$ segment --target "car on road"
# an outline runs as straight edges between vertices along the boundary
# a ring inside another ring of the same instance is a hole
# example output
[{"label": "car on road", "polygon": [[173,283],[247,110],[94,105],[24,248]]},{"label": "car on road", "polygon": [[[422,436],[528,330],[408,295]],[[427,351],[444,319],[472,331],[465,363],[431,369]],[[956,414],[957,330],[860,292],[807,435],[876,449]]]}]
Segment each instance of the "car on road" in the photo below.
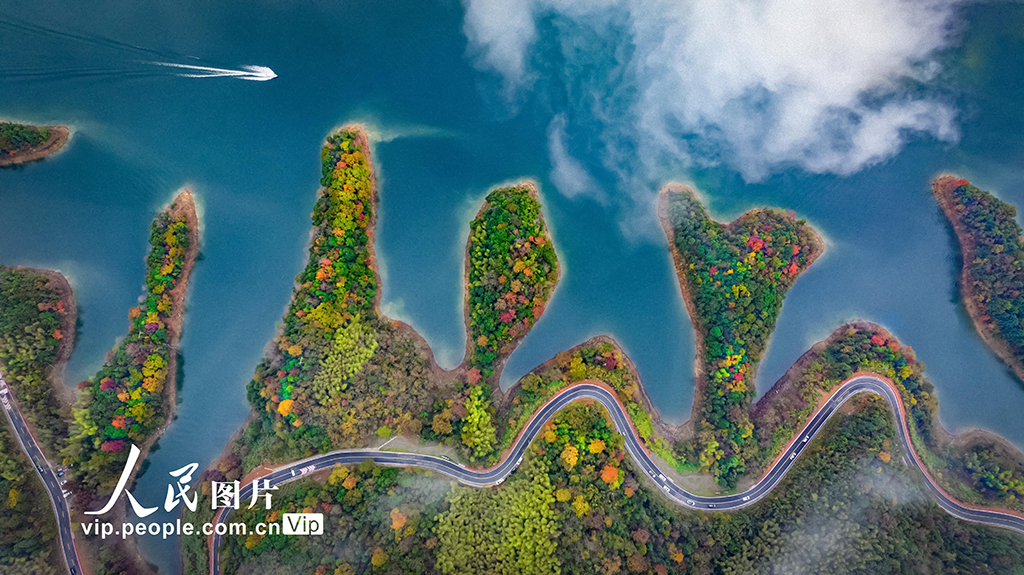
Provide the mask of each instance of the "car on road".
[{"label": "car on road", "polygon": [[687,504],[691,506],[694,506],[695,504],[695,502],[691,500],[687,500]]},{"label": "car on road", "polygon": [[809,437],[809,435],[808,435],[804,437],[802,442],[805,443],[808,441]]},{"label": "car on road", "polygon": [[742,499],[742,501],[749,501],[750,497],[751,496],[744,496]]},{"label": "car on road", "polygon": [[714,508],[715,506],[715,504],[708,504],[709,509],[710,508]]},{"label": "car on road", "polygon": [[791,460],[795,458],[796,453],[795,452],[791,454],[789,458]]}]

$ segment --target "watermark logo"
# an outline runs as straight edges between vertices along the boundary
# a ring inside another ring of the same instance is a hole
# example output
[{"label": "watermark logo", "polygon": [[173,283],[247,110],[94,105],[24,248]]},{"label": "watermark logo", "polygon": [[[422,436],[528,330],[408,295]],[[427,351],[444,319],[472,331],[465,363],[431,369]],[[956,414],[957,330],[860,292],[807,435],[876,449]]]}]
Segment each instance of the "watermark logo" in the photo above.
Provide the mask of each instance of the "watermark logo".
[{"label": "watermark logo", "polygon": [[324,526],[324,518],[322,513],[284,513],[282,517],[282,535],[322,535]]},{"label": "watermark logo", "polygon": [[[253,533],[260,535],[323,535],[325,523],[323,513],[284,513],[281,521],[261,522],[251,526],[243,522],[226,522],[224,518],[197,525],[179,518],[175,523],[142,522],[115,524],[102,522],[98,519],[80,523],[83,535],[97,535],[102,539],[143,535],[162,535],[165,540],[168,536],[217,535],[231,535],[246,536]],[[249,499],[248,509],[258,508],[261,502],[265,511],[272,508],[272,491],[280,489],[268,479],[254,479],[250,485],[241,486],[239,481],[210,481],[211,509],[241,509],[241,500]],[[172,478],[167,487],[163,509],[169,513],[182,503],[191,511],[196,511],[199,497],[190,485],[199,463],[191,463],[168,473]],[[85,511],[85,515],[103,515],[112,509],[123,492],[137,517],[144,518],[156,512],[159,507],[143,507],[126,487],[129,477],[140,457],[140,449],[132,444],[128,459],[111,496],[103,508],[95,511]]]},{"label": "watermark logo", "polygon": [[[193,473],[198,469],[198,463],[192,463],[168,473],[175,480],[168,484],[163,510],[170,512],[183,502],[190,511],[196,512],[198,496],[194,492],[189,499],[190,485]],[[122,493],[126,495],[133,510],[138,517],[144,518],[157,511],[157,507],[143,507],[126,487],[129,478],[140,456],[140,449],[133,444],[124,468],[111,496],[104,507],[96,511],[85,511],[85,515],[103,515],[111,510]],[[239,509],[241,488],[238,481],[228,482],[212,481],[212,509],[228,508]],[[265,509],[271,509],[271,491],[278,490],[278,486],[271,486],[270,481],[264,478],[261,485],[258,479],[252,482],[251,497],[248,509],[252,509],[261,498],[265,499]]]}]

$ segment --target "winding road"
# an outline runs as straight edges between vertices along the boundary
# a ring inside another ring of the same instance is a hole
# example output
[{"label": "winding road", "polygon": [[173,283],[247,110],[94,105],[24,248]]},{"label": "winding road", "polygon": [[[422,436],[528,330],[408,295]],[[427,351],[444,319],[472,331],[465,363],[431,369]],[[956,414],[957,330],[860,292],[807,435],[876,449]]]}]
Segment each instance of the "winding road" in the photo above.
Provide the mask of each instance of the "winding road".
[{"label": "winding road", "polygon": [[82,573],[71,529],[69,507],[63,495],[63,489],[59,481],[31,433],[0,372],[0,402],[11,423],[22,449],[32,462],[48,493],[57,521],[62,554],[70,574],[75,575]]},{"label": "winding road", "polygon": [[[380,465],[401,467],[414,466],[438,472],[469,486],[485,487],[502,483],[519,464],[528,445],[540,432],[545,423],[559,411],[575,401],[591,399],[602,404],[608,412],[616,428],[625,437],[625,448],[643,473],[647,474],[657,487],[671,499],[684,507],[708,511],[733,510],[753,504],[771,492],[795,464],[797,457],[836,411],[853,396],[863,393],[872,393],[882,396],[897,414],[896,427],[904,452],[910,455],[913,463],[923,474],[940,507],[959,519],[1015,530],[1024,534],[1024,517],[1005,512],[969,507],[956,501],[937,485],[924,467],[910,443],[903,403],[889,382],[873,375],[857,374],[836,388],[832,398],[818,411],[784,451],[764,477],[747,491],[731,495],[711,497],[692,494],[677,486],[661,472],[646,450],[632,425],[624,408],[610,389],[597,383],[581,382],[561,390],[536,412],[521,432],[504,459],[496,466],[483,470],[470,469],[445,458],[412,453],[384,452],[373,449],[347,449],[314,456],[278,468],[258,478],[262,482],[265,478],[273,486],[283,485],[313,472],[330,468],[336,464],[356,464],[369,459]],[[223,536],[214,534],[210,551],[210,575],[220,575],[219,548]],[[249,499],[252,494],[252,483],[240,489],[239,501]],[[225,523],[230,509],[220,509],[214,519],[215,524]]]}]

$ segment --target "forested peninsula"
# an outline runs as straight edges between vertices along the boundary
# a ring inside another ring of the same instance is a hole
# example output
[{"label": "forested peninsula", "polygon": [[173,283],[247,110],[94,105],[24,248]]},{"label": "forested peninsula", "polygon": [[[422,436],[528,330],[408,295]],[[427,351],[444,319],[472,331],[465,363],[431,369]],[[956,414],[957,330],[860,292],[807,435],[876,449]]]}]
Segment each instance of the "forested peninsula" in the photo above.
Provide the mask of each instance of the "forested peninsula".
[{"label": "forested peninsula", "polygon": [[[962,442],[955,445],[936,423],[937,404],[914,352],[876,324],[845,325],[810,351],[758,402],[753,404],[753,372],[766,347],[786,291],[824,250],[819,236],[791,213],[755,209],[728,226],[712,221],[692,193],[673,187],[662,195],[663,221],[698,336],[698,390],[694,421],[674,429],[659,420],[630,361],[611,338],[594,338],[545,362],[504,393],[496,386],[503,358],[537,319],[559,276],[553,255],[533,189],[522,185],[494,190],[472,223],[467,256],[467,360],[452,372],[438,369],[424,341],[409,327],[380,314],[372,244],[376,187],[365,133],[353,126],[336,131],[325,141],[309,264],[299,277],[281,332],[247,388],[254,415],[205,475],[198,513],[183,511],[186,521],[211,521],[209,480],[250,480],[277,464],[342,447],[359,447],[404,434],[407,448],[457,456],[475,467],[496,463],[532,414],[560,389],[580,381],[600,381],[612,387],[646,445],[678,479],[709,471],[726,493],[738,483],[755,481],[840,383],[856,372],[879,373],[903,396],[915,449],[947,491],[971,503],[1016,507],[1015,473],[1002,466],[1006,453],[986,448],[967,453]],[[521,466],[497,491],[452,487],[424,472],[378,467],[367,461],[282,487],[283,509],[235,513],[230,520],[278,520],[280,512],[323,510],[331,532],[318,540],[257,536],[225,541],[222,561],[227,573],[511,573],[770,573],[812,568],[1006,572],[1019,562],[1019,536],[961,523],[917,496],[897,505],[862,479],[903,482],[908,491],[924,489],[903,464],[886,406],[874,398],[861,398],[833,421],[774,495],[742,511],[708,516],[671,506],[632,465],[603,408],[578,404],[560,412],[531,446]],[[848,545],[817,544],[816,509],[833,519],[838,509],[850,510],[839,529],[857,532]],[[208,568],[209,538],[182,538],[185,573],[204,573]],[[1007,479],[1007,489],[989,489],[992,477]],[[927,554],[909,542],[931,538]],[[873,517],[898,517],[882,527]],[[730,542],[757,541],[741,550]]]},{"label": "forested peninsula", "polygon": [[990,348],[1009,366],[1020,381],[1024,382],[1024,265],[1024,241],[1021,228],[1015,219],[1017,210],[1013,205],[1003,202],[988,192],[980,190],[965,179],[945,175],[936,179],[932,186],[933,193],[956,234],[961,249],[962,267],[959,283],[964,304],[978,332]]},{"label": "forested peninsula", "polygon": [[144,454],[172,417],[176,392],[175,379],[177,347],[181,332],[185,293],[198,248],[198,222],[191,193],[183,190],[166,210],[158,214],[151,225],[150,252],[146,259],[145,293],[140,299],[140,305],[129,309],[130,331],[106,356],[104,365],[95,376],[78,384],[79,393],[70,435],[64,456],[77,463],[73,475],[79,489],[76,495],[76,508],[91,509],[100,498],[110,492],[124,467],[130,442],[139,445]]},{"label": "forested peninsula", "polygon": [[70,129],[66,126],[35,126],[6,122],[0,122],[0,167],[40,160],[57,152],[66,144],[70,136]]},{"label": "forested peninsula", "polygon": [[[670,503],[631,460],[603,407],[585,401],[559,411],[528,448],[520,465],[499,488],[476,489],[453,485],[426,472],[362,465],[338,467],[282,487],[273,510],[239,510],[231,520],[280,521],[280,512],[324,512],[329,520],[322,538],[251,535],[225,539],[221,552],[226,573],[441,573],[448,575],[487,573],[771,573],[872,570],[1009,573],[1024,561],[1020,535],[962,522],[940,510],[902,457],[917,455],[934,483],[964,503],[1024,513],[1024,457],[1013,446],[984,431],[953,438],[938,425],[938,404],[915,352],[881,327],[864,321],[844,325],[810,350],[756,403],[753,381],[787,292],[825,249],[817,233],[790,211],[755,209],[726,224],[715,222],[690,189],[670,184],[659,196],[659,213],[697,339],[695,397],[692,421],[674,428],[661,421],[628,357],[610,337],[600,336],[563,351],[502,392],[498,385],[504,361],[540,318],[562,275],[535,183],[526,181],[490,190],[470,225],[465,264],[466,359],[455,370],[441,370],[416,330],[380,313],[380,280],[373,247],[378,187],[364,130],[352,125],[335,131],[324,141],[307,265],[298,276],[281,328],[246,389],[254,412],[220,457],[199,478],[199,507],[182,515],[196,524],[212,520],[210,481],[250,481],[274,465],[341,448],[378,444],[402,436],[397,445],[454,458],[481,469],[501,461],[536,411],[559,391],[580,381],[604,384],[622,405],[636,433],[675,481],[702,493],[729,493],[757,481],[838,386],[856,373],[878,374],[901,396],[914,454],[902,453],[885,402],[859,397],[832,419],[771,496],[729,514],[693,511]],[[76,464],[68,473],[77,511],[98,507],[112,489],[132,442],[148,451],[173,416],[177,351],[188,279],[197,255],[199,226],[192,197],[186,190],[152,221],[141,304],[129,310],[130,327],[94,377],[82,382],[71,414],[51,383],[53,368],[70,354],[75,314],[73,295],[58,273],[0,268],[0,357],[14,393],[47,449]],[[1015,299],[1016,274],[1003,256],[1020,252],[1020,233],[1010,207],[961,181],[941,188],[972,238],[972,288],[997,287],[978,304]],[[10,508],[36,511],[0,524],[0,566],[30,570],[57,557],[45,491],[32,484],[31,468],[15,454],[0,460]],[[101,546],[80,540],[92,575],[148,572],[130,541]],[[185,573],[207,573],[210,540],[199,535],[181,538]],[[16,533],[30,533],[29,545],[9,546]]]},{"label": "forested peninsula", "polygon": [[727,226],[711,220],[691,189],[671,185],[662,190],[659,203],[662,225],[667,234],[685,302],[698,337],[698,349],[693,415],[700,472],[711,472],[723,486],[733,487],[746,469],[746,461],[756,459],[758,441],[748,412],[756,393],[754,383],[757,364],[766,348],[787,291],[824,250],[824,244],[815,232],[792,214],[766,209],[748,211]]}]

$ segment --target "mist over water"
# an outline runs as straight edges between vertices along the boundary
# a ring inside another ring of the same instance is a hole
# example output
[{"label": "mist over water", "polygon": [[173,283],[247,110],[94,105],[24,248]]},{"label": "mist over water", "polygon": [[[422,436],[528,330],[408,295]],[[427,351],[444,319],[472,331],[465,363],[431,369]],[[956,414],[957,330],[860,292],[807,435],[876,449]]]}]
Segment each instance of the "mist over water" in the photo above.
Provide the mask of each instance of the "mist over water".
[{"label": "mist over water", "polygon": [[[379,178],[380,206],[376,246],[386,272],[382,300],[388,311],[415,325],[450,366],[459,362],[466,344],[462,316],[462,270],[468,221],[491,186],[526,176],[538,181],[564,274],[544,317],[509,360],[503,380],[509,383],[559,351],[605,332],[623,344],[662,415],[675,423],[687,419],[692,402],[694,336],[650,201],[665,179],[693,180],[721,220],[765,204],[794,210],[830,240],[828,252],[791,290],[757,381],[762,393],[805,350],[847,319],[864,318],[884,324],[917,351],[938,391],[943,422],[950,430],[986,426],[1024,447],[1024,391],[980,341],[962,313],[956,290],[956,246],[930,194],[929,181],[942,170],[957,171],[1010,202],[1024,207],[1024,37],[1024,5],[974,4],[952,14],[955,36],[906,52],[939,62],[928,87],[909,86],[910,97],[954,112],[955,139],[942,130],[901,130],[879,158],[842,177],[790,158],[707,154],[700,137],[686,136],[671,115],[663,118],[673,146],[684,146],[700,163],[647,152],[641,131],[607,131],[636,110],[637,95],[619,63],[628,60],[630,27],[621,17],[590,23],[562,16],[536,19],[537,42],[527,69],[535,84],[510,96],[502,76],[481,68],[478,49],[465,36],[466,12],[458,3],[262,3],[195,6],[173,0],[147,5],[121,0],[86,6],[46,1],[6,8],[3,22],[45,23],[46,31],[19,30],[0,24],[0,116],[33,122],[71,124],[76,131],[67,149],[43,162],[0,172],[0,263],[61,269],[71,277],[81,307],[82,333],[67,371],[70,386],[91,375],[127,325],[127,312],[140,295],[150,220],[182,185],[193,190],[204,211],[202,253],[190,290],[182,348],[185,378],[176,418],[132,493],[147,507],[163,501],[170,471],[194,461],[206,467],[249,413],[244,390],[289,299],[294,276],[302,269],[320,167],[319,144],[331,128],[350,121],[365,121],[380,138],[372,148]],[[254,62],[281,75],[272,82],[204,80],[178,76],[202,71],[142,63],[161,62],[234,71]],[[177,541],[144,538],[142,552],[165,573],[178,573]],[[175,519],[160,511],[153,520]]]}]

